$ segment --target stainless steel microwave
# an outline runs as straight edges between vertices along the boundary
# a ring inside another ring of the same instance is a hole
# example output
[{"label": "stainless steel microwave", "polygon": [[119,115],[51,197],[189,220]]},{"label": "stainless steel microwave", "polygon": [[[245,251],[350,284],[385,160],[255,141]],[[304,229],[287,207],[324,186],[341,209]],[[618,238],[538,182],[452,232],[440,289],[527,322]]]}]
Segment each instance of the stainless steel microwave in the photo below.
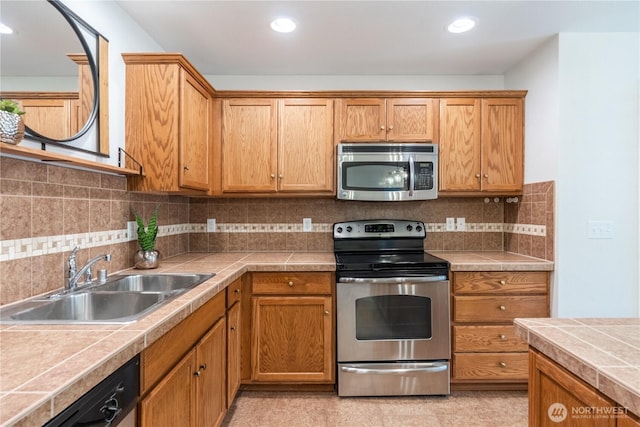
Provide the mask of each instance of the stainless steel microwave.
[{"label": "stainless steel microwave", "polygon": [[337,199],[368,201],[394,201],[427,200],[437,198],[438,146],[430,143],[339,143],[337,150]]}]

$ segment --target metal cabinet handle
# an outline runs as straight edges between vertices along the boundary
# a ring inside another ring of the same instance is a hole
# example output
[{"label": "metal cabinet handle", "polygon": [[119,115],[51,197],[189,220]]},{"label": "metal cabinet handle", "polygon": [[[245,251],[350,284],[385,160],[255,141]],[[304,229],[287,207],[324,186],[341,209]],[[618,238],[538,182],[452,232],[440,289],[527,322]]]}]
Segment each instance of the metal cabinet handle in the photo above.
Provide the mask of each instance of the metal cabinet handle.
[{"label": "metal cabinet handle", "polygon": [[476,178],[480,178],[481,176],[479,173],[475,175]]},{"label": "metal cabinet handle", "polygon": [[389,131],[393,130],[393,125],[389,125],[388,128]]},{"label": "metal cabinet handle", "polygon": [[503,285],[507,284],[506,283],[506,281],[504,280],[500,280],[500,284]]},{"label": "metal cabinet handle", "polygon": [[294,284],[293,281],[289,281],[288,284],[289,287],[293,287]]},{"label": "metal cabinet handle", "polygon": [[487,179],[488,179],[488,174],[484,174],[484,178]]},{"label": "metal cabinet handle", "polygon": [[284,177],[284,175],[283,174],[279,174],[279,179],[283,179]]},{"label": "metal cabinet handle", "polygon": [[506,310],[506,306],[502,305],[500,305],[499,308],[501,311],[505,311]]},{"label": "metal cabinet handle", "polygon": [[235,289],[234,292],[236,294],[240,294],[240,289]]},{"label": "metal cabinet handle", "polygon": [[271,173],[273,174],[270,174],[271,179],[275,179],[275,174]]},{"label": "metal cabinet handle", "polygon": [[193,374],[195,375],[193,376],[200,377],[201,373],[201,371],[199,370]]},{"label": "metal cabinet handle", "polygon": [[327,310],[325,310],[324,313],[325,315],[329,315],[329,311]]},{"label": "metal cabinet handle", "polygon": [[506,367],[506,363],[504,362],[499,362],[499,366],[502,367]]},{"label": "metal cabinet handle", "polygon": [[185,166],[183,167],[184,171],[189,171],[189,167],[187,165],[183,165]]},{"label": "metal cabinet handle", "polygon": [[201,364],[199,368],[201,370],[206,370],[207,367],[206,362],[205,364]]},{"label": "metal cabinet handle", "polygon": [[380,128],[381,130],[385,130],[385,126],[383,125],[381,125]]},{"label": "metal cabinet handle", "polygon": [[506,339],[506,336],[504,334],[500,334],[502,335],[499,335],[499,338],[502,340]]},{"label": "metal cabinet handle", "polygon": [[230,329],[231,331],[235,331],[236,329],[236,327],[235,326],[231,326]]}]

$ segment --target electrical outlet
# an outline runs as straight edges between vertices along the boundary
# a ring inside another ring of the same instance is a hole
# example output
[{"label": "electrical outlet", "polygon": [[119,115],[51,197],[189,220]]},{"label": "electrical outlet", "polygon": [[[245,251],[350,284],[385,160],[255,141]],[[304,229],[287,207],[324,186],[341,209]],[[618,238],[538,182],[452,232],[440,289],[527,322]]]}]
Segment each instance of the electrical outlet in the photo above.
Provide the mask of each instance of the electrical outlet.
[{"label": "electrical outlet", "polygon": [[614,226],[613,221],[590,220],[588,223],[588,239],[610,239],[614,238]]},{"label": "electrical outlet", "polygon": [[464,217],[458,217],[456,221],[456,230],[459,231],[464,231],[466,230],[466,226],[465,219]]},{"label": "electrical outlet", "polygon": [[455,231],[455,219],[452,217],[447,217],[446,220],[446,231]]},{"label": "electrical outlet", "polygon": [[127,235],[129,239],[129,240],[133,240],[137,239],[137,225],[136,221],[128,221],[127,224]]},{"label": "electrical outlet", "polygon": [[303,218],[303,232],[311,232],[313,228],[312,223],[312,219],[310,218]]},{"label": "electrical outlet", "polygon": [[207,219],[207,232],[215,232],[217,231],[217,227],[216,220],[215,218],[209,218],[211,219]]}]

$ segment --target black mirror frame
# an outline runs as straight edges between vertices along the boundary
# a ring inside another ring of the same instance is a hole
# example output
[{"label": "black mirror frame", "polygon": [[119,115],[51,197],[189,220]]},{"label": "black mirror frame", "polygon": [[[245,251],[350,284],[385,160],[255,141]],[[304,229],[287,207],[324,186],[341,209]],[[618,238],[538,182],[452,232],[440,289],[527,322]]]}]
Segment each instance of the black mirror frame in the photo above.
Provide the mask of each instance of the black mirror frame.
[{"label": "black mirror frame", "polygon": [[[98,122],[96,128],[96,149],[92,150],[74,146],[70,144],[83,136],[95,125],[101,100],[100,97],[100,86],[101,86],[98,62],[100,59],[100,49],[106,46],[103,42],[107,41],[103,36],[76,14],[58,0],[47,0],[67,21],[78,38],[86,54],[93,82],[93,106],[89,117],[83,127],[76,134],[69,138],[63,139],[54,139],[43,135],[25,125],[25,137],[29,139],[42,143],[42,150],[46,150],[46,144],[49,144],[65,148],[97,155],[105,157],[109,157],[108,147],[101,143],[100,127],[105,124]],[[80,26],[95,37],[95,51],[97,56],[94,55],[81,31]]]}]

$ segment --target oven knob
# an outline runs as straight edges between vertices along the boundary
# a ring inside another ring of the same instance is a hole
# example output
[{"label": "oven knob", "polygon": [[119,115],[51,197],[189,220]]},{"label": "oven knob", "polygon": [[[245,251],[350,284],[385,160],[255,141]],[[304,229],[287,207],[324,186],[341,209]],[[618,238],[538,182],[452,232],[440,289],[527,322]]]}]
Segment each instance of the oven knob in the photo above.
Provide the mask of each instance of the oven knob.
[{"label": "oven knob", "polygon": [[422,230],[422,228],[419,224],[416,228],[417,233],[418,232],[421,232]]},{"label": "oven knob", "polygon": [[347,232],[351,232],[353,230],[351,226],[347,226],[346,229]]},{"label": "oven knob", "polygon": [[337,227],[336,230],[337,233],[342,233],[343,230],[342,227]]},{"label": "oven knob", "polygon": [[411,232],[413,230],[413,226],[411,225],[407,225],[406,227],[407,231]]}]

